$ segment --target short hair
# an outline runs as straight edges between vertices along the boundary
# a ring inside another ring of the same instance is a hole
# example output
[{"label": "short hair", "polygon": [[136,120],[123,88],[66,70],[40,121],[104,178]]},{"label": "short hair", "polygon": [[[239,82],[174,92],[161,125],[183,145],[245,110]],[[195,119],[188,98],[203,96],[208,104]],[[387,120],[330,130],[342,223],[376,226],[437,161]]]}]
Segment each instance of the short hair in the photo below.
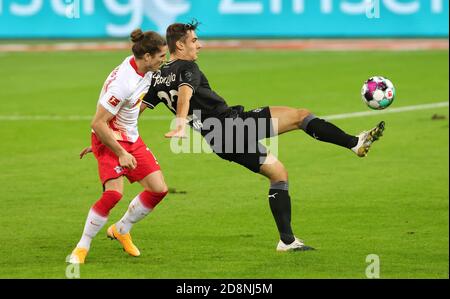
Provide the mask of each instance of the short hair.
[{"label": "short hair", "polygon": [[167,44],[169,48],[170,53],[175,53],[177,48],[175,44],[179,41],[185,42],[187,35],[189,31],[195,31],[198,27],[201,24],[196,20],[194,20],[189,23],[186,24],[182,23],[175,23],[169,26],[166,33]]},{"label": "short hair", "polygon": [[167,44],[166,40],[160,35],[153,31],[148,31],[144,32],[140,29],[136,29],[131,33],[130,38],[133,43],[132,50],[133,53],[136,58],[141,58],[147,53],[153,56],[160,51],[162,47],[166,46]]}]

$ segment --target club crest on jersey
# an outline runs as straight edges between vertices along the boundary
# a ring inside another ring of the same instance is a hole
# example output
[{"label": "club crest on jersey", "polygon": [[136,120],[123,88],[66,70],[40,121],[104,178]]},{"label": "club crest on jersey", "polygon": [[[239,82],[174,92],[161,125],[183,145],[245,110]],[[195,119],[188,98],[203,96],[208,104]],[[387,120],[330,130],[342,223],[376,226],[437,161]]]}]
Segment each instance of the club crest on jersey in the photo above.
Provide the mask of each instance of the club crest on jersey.
[{"label": "club crest on jersey", "polygon": [[186,80],[188,81],[192,81],[192,79],[193,73],[189,71],[186,71],[185,76]]},{"label": "club crest on jersey", "polygon": [[116,166],[114,169],[118,175],[119,174],[123,171],[123,168],[120,166]]},{"label": "club crest on jersey", "polygon": [[111,106],[116,107],[120,102],[121,101],[114,96],[112,96],[108,101],[108,102]]}]

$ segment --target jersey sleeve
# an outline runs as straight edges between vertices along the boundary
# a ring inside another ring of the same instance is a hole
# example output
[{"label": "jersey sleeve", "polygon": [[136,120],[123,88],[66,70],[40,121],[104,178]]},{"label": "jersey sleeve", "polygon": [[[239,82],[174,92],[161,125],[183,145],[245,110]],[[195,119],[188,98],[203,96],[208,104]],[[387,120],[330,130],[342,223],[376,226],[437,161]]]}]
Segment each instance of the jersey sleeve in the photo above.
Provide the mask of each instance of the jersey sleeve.
[{"label": "jersey sleeve", "polygon": [[100,98],[99,103],[101,105],[109,112],[114,115],[116,115],[119,111],[126,101],[129,95],[123,88],[120,88],[114,84],[111,84],[107,89],[102,95]]},{"label": "jersey sleeve", "polygon": [[199,69],[199,68],[195,62],[189,62],[179,68],[179,82],[178,87],[185,85],[186,85],[192,88],[194,93],[195,93],[197,89],[200,85],[201,79],[201,73]]},{"label": "jersey sleeve", "polygon": [[149,90],[143,99],[143,103],[147,105],[150,109],[154,109],[160,102],[160,100],[156,93],[156,91],[154,87],[153,89],[151,85],[149,89]]}]

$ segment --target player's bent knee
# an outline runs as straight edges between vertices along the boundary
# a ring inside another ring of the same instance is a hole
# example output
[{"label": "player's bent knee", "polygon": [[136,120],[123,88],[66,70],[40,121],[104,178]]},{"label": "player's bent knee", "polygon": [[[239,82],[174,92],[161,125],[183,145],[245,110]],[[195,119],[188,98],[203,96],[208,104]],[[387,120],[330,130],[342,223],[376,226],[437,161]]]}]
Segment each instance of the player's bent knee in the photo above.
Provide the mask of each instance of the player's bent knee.
[{"label": "player's bent knee", "polygon": [[280,161],[278,168],[277,166],[277,171],[274,180],[277,181],[287,181],[288,179],[288,172],[287,170],[281,162]]},{"label": "player's bent knee", "polygon": [[287,174],[278,174],[274,175],[269,178],[271,183],[286,181],[288,181],[288,177]]},{"label": "player's bent knee", "polygon": [[122,194],[116,191],[112,190],[106,190],[102,195],[102,197],[93,205],[92,209],[98,214],[104,217],[108,216],[111,209],[119,202],[122,197]]},{"label": "player's bent knee", "polygon": [[164,192],[145,191],[140,194],[140,199],[142,203],[146,208],[151,209],[153,210],[162,200],[167,194],[168,193],[168,189],[166,188]]},{"label": "player's bent knee", "polygon": [[305,109],[299,109],[297,110],[298,118],[298,119],[300,123],[304,121],[303,120],[311,114],[311,112],[309,110]]},{"label": "player's bent knee", "polygon": [[150,186],[146,187],[145,188],[146,191],[156,193],[167,193],[168,191],[168,186],[164,183],[166,182],[162,181],[156,184],[155,183]]},{"label": "player's bent knee", "polygon": [[283,168],[283,169],[278,172],[272,181],[277,181],[275,182],[283,181],[287,181],[288,179],[288,174],[287,170]]},{"label": "player's bent knee", "polygon": [[268,177],[271,182],[275,182],[286,181],[288,180],[288,173],[286,169],[283,164],[280,163],[282,162],[277,162],[270,171],[266,172],[266,176]]}]

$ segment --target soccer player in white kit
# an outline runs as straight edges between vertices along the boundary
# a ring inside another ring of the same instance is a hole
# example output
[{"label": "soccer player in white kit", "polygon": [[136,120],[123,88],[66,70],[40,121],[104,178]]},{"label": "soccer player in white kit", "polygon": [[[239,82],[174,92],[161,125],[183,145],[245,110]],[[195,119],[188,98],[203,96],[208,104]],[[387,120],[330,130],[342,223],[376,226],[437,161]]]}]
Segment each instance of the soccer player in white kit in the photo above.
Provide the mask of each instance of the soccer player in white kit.
[{"label": "soccer player in white kit", "polygon": [[[121,219],[107,229],[107,236],[112,239],[117,239],[122,245],[125,251],[132,256],[140,256],[138,248],[133,244],[129,231],[134,224],[149,214],[168,192],[161,169],[152,153],[139,136],[137,124],[142,100],[149,88],[153,71],[157,70],[164,61],[167,50],[166,41],[158,34],[151,31],[143,32],[138,28],[131,35],[133,55],[126,58],[121,65],[112,71],[105,82],[98,101],[97,110],[91,125],[92,129],[91,148],[98,162],[98,169],[104,192],[101,197],[90,209],[85,224],[82,237],[70,255],[69,263],[84,263],[90,247],[91,241],[106,223],[110,211],[122,197],[123,191],[123,176],[127,177],[130,183],[139,182],[145,190],[133,199],[127,211]],[[86,153],[82,152],[81,157]]]}]

